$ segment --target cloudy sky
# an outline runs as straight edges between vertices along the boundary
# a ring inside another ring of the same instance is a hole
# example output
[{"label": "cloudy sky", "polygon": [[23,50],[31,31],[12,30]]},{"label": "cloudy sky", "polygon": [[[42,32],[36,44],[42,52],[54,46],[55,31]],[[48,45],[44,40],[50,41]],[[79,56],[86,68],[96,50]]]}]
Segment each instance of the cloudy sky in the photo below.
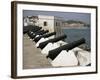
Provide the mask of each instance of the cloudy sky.
[{"label": "cloudy sky", "polygon": [[61,17],[65,20],[73,20],[82,21],[88,24],[90,24],[91,16],[91,14],[87,13],[81,13],[67,12],[63,12],[49,11],[43,11],[29,10],[23,10],[23,14],[24,18],[26,16],[32,16],[43,15],[56,16]]}]

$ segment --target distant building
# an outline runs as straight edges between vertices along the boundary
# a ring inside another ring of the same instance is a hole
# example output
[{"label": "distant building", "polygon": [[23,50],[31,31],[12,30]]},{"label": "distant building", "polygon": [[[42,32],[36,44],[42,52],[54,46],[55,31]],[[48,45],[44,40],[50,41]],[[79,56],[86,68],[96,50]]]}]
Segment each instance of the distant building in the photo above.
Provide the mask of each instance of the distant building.
[{"label": "distant building", "polygon": [[28,17],[24,17],[24,26],[33,25],[38,25],[38,16],[26,16]]}]

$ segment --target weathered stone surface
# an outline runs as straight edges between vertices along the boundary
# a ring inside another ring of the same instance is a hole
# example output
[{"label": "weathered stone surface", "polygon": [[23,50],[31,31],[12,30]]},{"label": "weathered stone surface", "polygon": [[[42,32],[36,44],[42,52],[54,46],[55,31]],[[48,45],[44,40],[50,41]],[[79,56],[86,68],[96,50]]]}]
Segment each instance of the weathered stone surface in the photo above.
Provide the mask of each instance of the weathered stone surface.
[{"label": "weathered stone surface", "polygon": [[24,35],[23,42],[23,69],[28,69],[41,68],[45,68],[52,67],[51,63],[47,60],[49,59],[46,59],[45,55],[41,54],[41,50],[37,48],[36,49],[35,43],[31,40],[29,39],[27,35]]}]

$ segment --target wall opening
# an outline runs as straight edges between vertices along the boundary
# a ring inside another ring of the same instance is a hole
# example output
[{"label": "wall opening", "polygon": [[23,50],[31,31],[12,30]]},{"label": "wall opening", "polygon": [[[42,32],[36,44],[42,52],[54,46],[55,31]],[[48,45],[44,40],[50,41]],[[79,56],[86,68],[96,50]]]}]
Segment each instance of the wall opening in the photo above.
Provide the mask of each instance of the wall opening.
[{"label": "wall opening", "polygon": [[44,25],[45,26],[47,26],[47,22],[45,20]]}]

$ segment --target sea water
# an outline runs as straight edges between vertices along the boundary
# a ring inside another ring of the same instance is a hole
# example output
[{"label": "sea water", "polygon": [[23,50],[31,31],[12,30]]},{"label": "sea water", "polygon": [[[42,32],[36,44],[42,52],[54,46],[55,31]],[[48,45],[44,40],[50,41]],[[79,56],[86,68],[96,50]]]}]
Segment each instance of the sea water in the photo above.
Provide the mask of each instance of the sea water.
[{"label": "sea water", "polygon": [[67,37],[65,41],[69,43],[70,42],[74,42],[72,41],[78,40],[82,38],[85,38],[86,42],[87,48],[92,49],[90,48],[91,46],[91,29],[90,28],[87,28],[83,29],[62,29],[63,33],[67,35]]}]

